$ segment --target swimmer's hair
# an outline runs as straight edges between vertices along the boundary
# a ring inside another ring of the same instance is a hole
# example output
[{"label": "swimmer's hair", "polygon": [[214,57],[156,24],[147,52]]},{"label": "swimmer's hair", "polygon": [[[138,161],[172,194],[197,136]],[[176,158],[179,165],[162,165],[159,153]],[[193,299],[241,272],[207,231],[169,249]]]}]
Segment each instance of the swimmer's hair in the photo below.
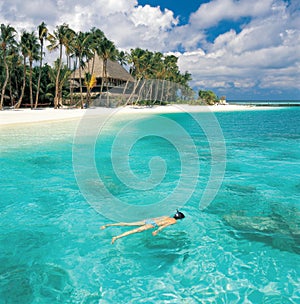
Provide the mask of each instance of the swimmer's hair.
[{"label": "swimmer's hair", "polygon": [[174,216],[173,215],[174,220],[175,218],[176,220],[185,218],[185,215],[177,209],[177,210]]}]

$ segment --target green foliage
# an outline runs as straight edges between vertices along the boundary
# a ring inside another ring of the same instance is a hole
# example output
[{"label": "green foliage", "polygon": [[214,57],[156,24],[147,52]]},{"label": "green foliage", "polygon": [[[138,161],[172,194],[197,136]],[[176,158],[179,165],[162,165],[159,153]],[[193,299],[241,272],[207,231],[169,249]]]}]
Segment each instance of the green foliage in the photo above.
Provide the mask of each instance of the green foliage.
[{"label": "green foliage", "polygon": [[8,62],[7,62],[9,58],[7,58],[10,54],[9,55],[10,48],[14,50],[16,43],[15,37],[16,31],[12,26],[8,25],[1,24],[0,31],[0,46],[2,58],[1,59],[3,62],[4,67],[5,71],[5,75],[3,81],[1,92],[0,106],[0,110],[2,110],[4,101],[4,99],[6,92],[6,87],[9,81],[10,76],[10,72]]},{"label": "green foliage", "polygon": [[198,95],[200,100],[207,104],[212,105],[219,101],[216,95],[213,91],[209,90],[199,90]]},{"label": "green foliage", "polygon": [[152,52],[148,50],[144,50],[140,48],[135,49],[131,49],[131,52],[127,56],[131,74],[138,79],[158,79],[171,81],[182,85],[183,86],[188,88],[189,86],[188,82],[191,81],[191,74],[187,72],[183,74],[180,73],[178,65],[178,58],[173,55],[168,55],[164,56],[161,52]]},{"label": "green foliage", "polygon": [[[36,29],[36,32],[22,32],[18,42],[16,30],[9,25],[1,24],[0,33],[0,110],[3,106],[31,106],[46,105],[50,103],[56,107],[60,105],[68,98],[68,104],[72,99],[73,90],[70,84],[69,77],[72,71],[79,67],[83,67],[87,62],[92,62],[88,67],[88,76],[93,75],[94,63],[95,54],[103,58],[104,79],[101,83],[101,91],[105,85],[108,90],[107,61],[116,60],[123,66],[129,67],[131,73],[137,80],[158,79],[165,83],[162,91],[166,91],[166,97],[171,98],[170,83],[176,83],[182,86],[180,99],[185,100],[190,99],[193,93],[188,84],[191,79],[191,74],[187,72],[181,73],[178,66],[178,58],[173,55],[164,55],[159,52],[153,52],[139,48],[132,49],[129,53],[122,51],[118,51],[113,42],[106,38],[103,32],[95,27],[87,32],[75,32],[65,23],[56,27],[52,33],[48,31],[46,23],[42,22]],[[43,63],[44,51],[44,46],[49,51],[58,51],[58,59],[54,62],[52,67]],[[81,108],[83,106],[82,79],[85,75],[79,79]],[[89,84],[87,91],[89,96],[92,86],[96,85],[96,80],[87,79]]]}]

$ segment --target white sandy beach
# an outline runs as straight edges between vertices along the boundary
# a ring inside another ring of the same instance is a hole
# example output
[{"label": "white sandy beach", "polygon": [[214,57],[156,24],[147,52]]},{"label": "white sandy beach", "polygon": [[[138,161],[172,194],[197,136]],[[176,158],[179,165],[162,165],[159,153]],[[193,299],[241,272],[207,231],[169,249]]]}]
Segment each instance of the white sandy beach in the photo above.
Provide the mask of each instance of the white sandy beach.
[{"label": "white sandy beach", "polygon": [[216,112],[231,111],[260,110],[269,109],[272,107],[257,107],[241,105],[227,105],[201,106],[179,105],[169,105],[165,106],[141,107],[128,106],[117,108],[91,108],[86,110],[78,109],[58,109],[48,108],[33,110],[28,109],[8,110],[0,111],[0,126],[6,125],[30,123],[45,122],[78,119],[89,112],[88,114],[103,115],[105,116],[115,114],[137,114],[141,113],[146,114],[165,113],[194,112],[192,113],[201,112]]}]

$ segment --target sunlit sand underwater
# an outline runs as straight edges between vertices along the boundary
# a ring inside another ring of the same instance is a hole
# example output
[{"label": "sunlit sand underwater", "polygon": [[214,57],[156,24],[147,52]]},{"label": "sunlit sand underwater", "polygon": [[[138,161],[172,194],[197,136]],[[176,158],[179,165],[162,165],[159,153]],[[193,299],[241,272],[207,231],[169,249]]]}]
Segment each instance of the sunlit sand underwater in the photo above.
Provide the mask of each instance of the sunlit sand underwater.
[{"label": "sunlit sand underwater", "polygon": [[[211,164],[210,146],[204,133],[187,113],[159,114],[164,118],[170,119],[185,129],[191,137],[199,154],[200,173],[190,196],[180,209],[187,217],[176,225],[167,228],[154,237],[150,231],[129,236],[111,244],[112,237],[129,229],[125,227],[114,227],[101,231],[99,227],[113,220],[92,207],[77,182],[73,167],[74,137],[79,121],[26,124],[0,127],[0,170],[1,174],[0,221],[0,303],[224,303],[300,303],[300,111],[296,108],[282,108],[274,110],[216,113],[225,140],[226,150],[226,168],[222,184],[214,199],[206,209],[200,211],[199,202],[210,176]],[[165,160],[166,169],[164,178],[158,185],[145,191],[127,185],[118,178],[111,162],[111,149],[117,133],[126,123],[127,117],[120,121],[115,121],[103,129],[95,144],[95,166],[104,185],[113,196],[126,204],[133,206],[141,204],[155,210],[155,203],[171,195],[176,188],[181,177],[181,156],[177,149],[165,139],[150,135],[138,140],[130,151],[129,159],[132,172],[140,179],[149,175],[149,161],[157,156]],[[95,180],[88,180],[84,190],[93,189]],[[186,175],[186,191],[190,193],[192,182]],[[108,201],[102,200],[101,207],[111,211]],[[140,123],[141,128],[131,129],[131,132],[141,132],[144,125]],[[199,120],[206,113],[199,113]],[[191,155],[191,171],[194,162]]]}]

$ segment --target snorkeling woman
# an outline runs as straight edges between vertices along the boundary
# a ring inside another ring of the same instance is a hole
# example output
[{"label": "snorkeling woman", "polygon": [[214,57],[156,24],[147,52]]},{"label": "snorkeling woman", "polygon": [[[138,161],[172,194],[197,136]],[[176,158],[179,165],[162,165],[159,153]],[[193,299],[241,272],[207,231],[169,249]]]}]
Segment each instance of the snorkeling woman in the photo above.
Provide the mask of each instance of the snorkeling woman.
[{"label": "snorkeling woman", "polygon": [[132,234],[141,232],[150,229],[158,227],[158,229],[152,232],[153,236],[157,235],[158,232],[167,227],[171,225],[176,224],[177,220],[185,218],[185,215],[181,212],[177,210],[174,216],[173,217],[165,216],[155,218],[151,219],[148,219],[136,222],[130,222],[128,223],[124,222],[109,224],[102,226],[101,229],[104,229],[108,227],[115,226],[140,226],[140,227],[133,229],[112,238],[112,244],[118,239]]}]

